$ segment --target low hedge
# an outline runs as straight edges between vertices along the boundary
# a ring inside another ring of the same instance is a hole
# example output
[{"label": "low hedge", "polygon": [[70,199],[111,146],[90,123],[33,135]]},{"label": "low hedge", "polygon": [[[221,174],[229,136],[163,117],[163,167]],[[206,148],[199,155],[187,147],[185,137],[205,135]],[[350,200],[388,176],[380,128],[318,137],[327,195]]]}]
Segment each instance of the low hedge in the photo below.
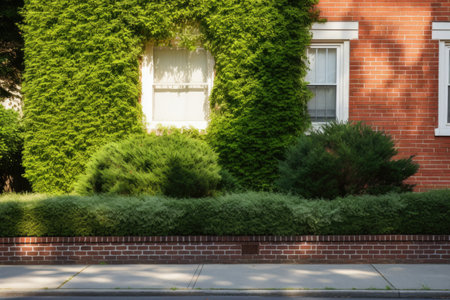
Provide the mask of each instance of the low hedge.
[{"label": "low hedge", "polygon": [[19,236],[140,236],[163,235],[311,235],[374,234],[450,234],[450,189],[423,193],[390,194],[381,196],[355,196],[337,199],[333,201],[317,200],[306,200],[299,197],[279,194],[251,192],[225,195],[218,198],[178,199],[150,196],[133,197],[115,196],[85,196],[7,195],[0,197],[0,236],[6,237]]}]

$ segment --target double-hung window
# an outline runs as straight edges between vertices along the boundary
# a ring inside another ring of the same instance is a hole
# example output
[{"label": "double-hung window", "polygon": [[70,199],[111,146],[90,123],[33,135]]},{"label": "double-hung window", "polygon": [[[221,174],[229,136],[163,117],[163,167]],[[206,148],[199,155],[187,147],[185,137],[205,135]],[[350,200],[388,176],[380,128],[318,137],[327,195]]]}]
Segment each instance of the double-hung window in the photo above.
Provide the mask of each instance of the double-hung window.
[{"label": "double-hung window", "polygon": [[433,22],[432,27],[432,38],[438,40],[439,40],[439,81],[438,104],[438,126],[435,130],[435,136],[450,136],[450,22]]},{"label": "double-hung window", "polygon": [[315,123],[326,122],[336,120],[337,116],[337,103],[339,99],[337,97],[340,92],[340,79],[337,72],[340,68],[338,58],[339,46],[312,45],[308,50],[309,71],[305,80],[309,82],[309,89],[313,92],[314,96],[308,103],[308,111],[312,122]]},{"label": "double-hung window", "polygon": [[308,87],[313,92],[313,97],[308,103],[308,110],[313,126],[317,128],[326,122],[335,121],[348,121],[349,99],[349,82],[350,48],[350,40],[358,38],[358,22],[329,22],[322,24],[313,24],[312,31],[313,36],[311,45],[307,51],[309,70],[305,79],[308,83]]},{"label": "double-hung window", "polygon": [[208,100],[212,87],[214,62],[209,52],[201,48],[192,51],[182,48],[156,47],[148,45],[143,59],[142,74],[142,105],[148,128],[155,129],[160,125],[164,126],[187,127],[192,126],[199,129],[205,129],[207,125],[209,112],[209,104]]}]

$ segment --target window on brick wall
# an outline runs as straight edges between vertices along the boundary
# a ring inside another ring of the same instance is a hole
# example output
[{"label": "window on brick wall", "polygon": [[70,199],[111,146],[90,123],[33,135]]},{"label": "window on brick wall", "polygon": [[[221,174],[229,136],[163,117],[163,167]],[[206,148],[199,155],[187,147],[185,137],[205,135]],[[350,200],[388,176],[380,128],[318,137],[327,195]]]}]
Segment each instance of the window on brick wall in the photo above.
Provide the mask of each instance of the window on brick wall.
[{"label": "window on brick wall", "polygon": [[350,54],[350,40],[358,38],[358,22],[329,22],[322,24],[313,24],[312,29],[313,39],[307,53],[309,66],[309,71],[306,77],[310,89],[314,95],[312,99],[308,103],[308,111],[310,115],[313,127],[319,128],[322,124],[332,121],[347,121],[349,108],[349,76]]},{"label": "window on brick wall", "polygon": [[142,71],[142,95],[141,102],[148,129],[155,129],[159,126],[192,127],[204,130],[207,126],[209,111],[209,104],[208,99],[212,88],[214,61],[209,52],[201,48],[191,51],[183,48],[155,47],[148,44],[143,58]]},{"label": "window on brick wall", "polygon": [[450,136],[450,22],[433,22],[432,27],[432,38],[438,40],[439,40],[439,76],[438,109],[438,126],[435,130],[435,136]]},{"label": "window on brick wall", "polygon": [[341,57],[341,45],[311,45],[308,52],[309,71],[305,80],[309,82],[308,88],[313,92],[314,96],[308,103],[308,110],[312,123],[322,123],[337,120],[337,107],[340,100],[342,77],[341,72],[341,59],[337,59]]}]

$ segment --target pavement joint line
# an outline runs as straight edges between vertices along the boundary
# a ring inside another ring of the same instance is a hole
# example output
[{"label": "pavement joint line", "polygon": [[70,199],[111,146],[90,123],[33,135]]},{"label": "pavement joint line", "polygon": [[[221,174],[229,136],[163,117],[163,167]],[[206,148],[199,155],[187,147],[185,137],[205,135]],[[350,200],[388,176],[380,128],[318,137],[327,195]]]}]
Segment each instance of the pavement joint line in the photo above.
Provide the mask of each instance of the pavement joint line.
[{"label": "pavement joint line", "polygon": [[373,269],[385,280],[393,289],[398,290],[400,290],[394,286],[379,270],[372,264],[369,265],[372,266]]},{"label": "pavement joint line", "polygon": [[59,289],[63,287],[63,286],[74,278],[88,268],[91,265],[87,265],[78,272],[71,276],[57,287],[56,289]]},{"label": "pavement joint line", "polygon": [[199,264],[198,264],[188,284],[186,288],[188,288],[189,289],[191,285],[192,284],[197,272],[199,269],[201,265]]},{"label": "pavement joint line", "polygon": [[194,272],[187,286],[187,288],[190,288],[191,284],[192,284],[197,272],[199,269],[201,265],[202,264],[199,264]]},{"label": "pavement joint line", "polygon": [[194,283],[192,287],[192,289],[194,289],[198,279],[203,269],[204,265],[205,264],[202,264],[197,276]]}]

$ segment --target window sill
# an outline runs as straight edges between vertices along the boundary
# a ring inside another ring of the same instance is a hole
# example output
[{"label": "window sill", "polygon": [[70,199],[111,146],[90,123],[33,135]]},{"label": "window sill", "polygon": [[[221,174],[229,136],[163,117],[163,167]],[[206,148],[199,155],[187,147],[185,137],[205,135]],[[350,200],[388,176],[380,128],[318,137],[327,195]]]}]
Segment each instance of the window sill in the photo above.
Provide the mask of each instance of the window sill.
[{"label": "window sill", "polygon": [[441,127],[435,129],[435,136],[450,136],[450,125],[445,126]]}]

